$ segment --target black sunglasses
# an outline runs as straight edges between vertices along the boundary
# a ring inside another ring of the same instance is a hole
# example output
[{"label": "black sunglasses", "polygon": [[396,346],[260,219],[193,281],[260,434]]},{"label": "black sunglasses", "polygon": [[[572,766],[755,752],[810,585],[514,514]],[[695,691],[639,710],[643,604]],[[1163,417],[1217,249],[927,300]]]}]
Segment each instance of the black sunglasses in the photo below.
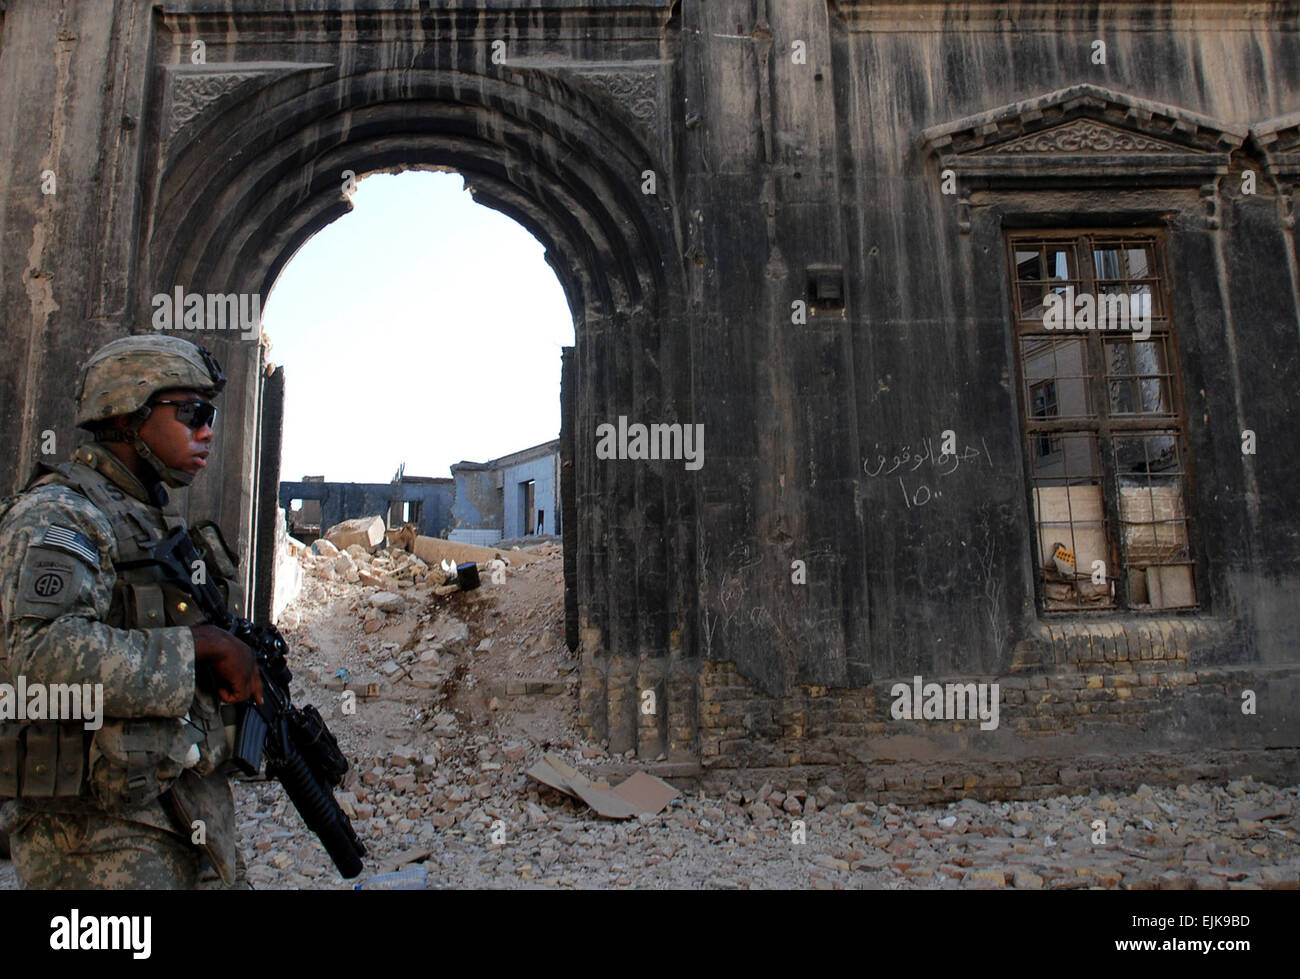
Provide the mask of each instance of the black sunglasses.
[{"label": "black sunglasses", "polygon": [[191,429],[196,431],[206,426],[210,426],[214,423],[217,411],[216,406],[211,403],[197,400],[178,401],[170,400],[158,400],[150,403],[154,405],[168,405],[176,407],[176,416],[177,420]]}]

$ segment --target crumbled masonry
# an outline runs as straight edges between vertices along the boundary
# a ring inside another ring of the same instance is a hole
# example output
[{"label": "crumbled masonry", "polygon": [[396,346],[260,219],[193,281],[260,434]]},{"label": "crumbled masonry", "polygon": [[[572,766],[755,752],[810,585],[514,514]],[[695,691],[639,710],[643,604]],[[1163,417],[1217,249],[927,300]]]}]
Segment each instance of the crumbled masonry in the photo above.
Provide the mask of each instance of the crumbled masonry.
[{"label": "crumbled masonry", "polygon": [[[964,801],[930,808],[851,800],[828,786],[795,779],[704,793],[670,776],[683,798],[658,815],[611,823],[577,800],[541,786],[524,774],[547,752],[555,752],[588,777],[619,783],[636,764],[579,735],[574,659],[562,636],[562,552],[551,544],[525,552],[504,583],[436,599],[430,589],[442,575],[405,551],[347,552],[358,579],[348,583],[335,569],[336,557],[315,555],[293,542],[306,571],[304,591],[280,621],[295,650],[294,698],[319,705],[353,765],[339,800],[371,853],[362,880],[407,859],[425,864],[429,887],[926,888],[1203,888],[1300,888],[1300,790],[1240,779],[1123,793],[1059,796],[1033,801]],[[242,850],[255,887],[349,889],[274,783],[237,782]],[[0,887],[15,887],[10,865],[0,862]],[[354,716],[339,709],[346,690],[356,696]],[[1098,818],[1106,822],[1106,843],[1092,843]],[[790,842],[799,819],[807,843]],[[493,830],[504,828],[504,844],[493,843]]]},{"label": "crumbled masonry", "polygon": [[[1296,214],[1300,206],[1300,33],[1296,3],[934,0],[446,0],[179,0],[163,3],[0,3],[0,85],[10,124],[0,128],[0,269],[0,498],[75,436],[69,388],[84,352],[125,333],[153,332],[151,297],[192,297],[259,310],[296,250],[351,207],[352,177],[414,169],[459,172],[476,200],[521,223],[540,241],[574,317],[574,342],[544,369],[561,371],[559,442],[523,451],[559,483],[543,523],[562,537],[564,602],[538,656],[572,665],[562,680],[574,727],[554,736],[663,762],[662,777],[710,794],[804,785],[880,805],[1047,799],[1255,779],[1282,786],[1300,781],[1300,455],[1295,437],[1300,360]],[[193,329],[230,372],[207,471],[185,495],[186,518],[219,522],[248,575],[249,615],[288,614],[292,581],[276,590],[276,517],[284,408],[297,380],[264,336]],[[405,663],[403,622],[432,614],[409,590],[434,587],[412,561],[388,563],[370,531],[312,562],[309,586],[394,593],[407,607],[366,602],[349,623],[375,663],[346,661],[360,702],[373,684],[466,696],[458,656]],[[385,384],[422,385],[425,371],[363,322],[331,351],[336,391],[357,421],[328,433],[341,454],[390,419]],[[919,675],[926,683],[998,686],[998,719],[893,717],[890,689]],[[487,664],[512,653],[473,616],[543,571],[518,564],[502,584],[441,596],[451,614],[424,627],[469,629]],[[498,467],[469,462],[455,515],[447,486],[408,502],[450,524],[519,496]],[[490,399],[527,413],[511,382],[465,365],[464,384],[432,392],[424,424],[455,425]],[[401,487],[362,485],[346,513],[388,512]],[[417,520],[413,554],[438,571],[446,555]],[[514,684],[562,682],[522,665]],[[403,328],[473,329],[434,317]],[[344,516],[318,505],[311,526]],[[502,295],[517,282],[497,267]],[[321,628],[302,604],[303,630]]]}]

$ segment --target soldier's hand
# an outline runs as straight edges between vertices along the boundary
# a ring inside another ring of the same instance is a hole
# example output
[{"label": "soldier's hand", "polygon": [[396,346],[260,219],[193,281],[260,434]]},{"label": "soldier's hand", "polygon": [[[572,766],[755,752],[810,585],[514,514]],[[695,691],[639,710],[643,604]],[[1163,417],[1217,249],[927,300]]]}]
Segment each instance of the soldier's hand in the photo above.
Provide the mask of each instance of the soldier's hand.
[{"label": "soldier's hand", "polygon": [[199,625],[191,628],[195,643],[197,664],[209,667],[219,680],[218,696],[226,703],[236,703],[251,700],[260,705],[263,701],[261,678],[253,653],[247,645],[229,633],[211,625]]}]

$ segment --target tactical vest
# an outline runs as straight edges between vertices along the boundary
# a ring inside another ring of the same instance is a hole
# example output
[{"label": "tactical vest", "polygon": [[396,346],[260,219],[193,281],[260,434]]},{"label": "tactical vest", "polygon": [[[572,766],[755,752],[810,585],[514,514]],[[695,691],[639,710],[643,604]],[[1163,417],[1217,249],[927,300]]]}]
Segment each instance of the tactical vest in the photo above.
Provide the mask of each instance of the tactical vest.
[{"label": "tactical vest", "polygon": [[[80,810],[89,805],[112,812],[137,810],[163,795],[188,768],[201,778],[230,758],[234,716],[212,693],[197,688],[186,718],[104,718],[99,731],[85,731],[83,721],[0,723],[0,799],[50,800],[39,807]],[[106,477],[88,466],[69,462],[56,467],[28,488],[57,482],[84,495],[111,523],[116,543],[114,592],[106,624],[123,630],[198,625],[206,621],[184,589],[149,561],[152,549],[167,533],[185,525],[180,515],[151,506],[127,494]],[[193,569],[219,584],[233,613],[242,614],[243,590],[236,582],[236,562],[215,524],[205,523],[188,531],[206,567]]]}]

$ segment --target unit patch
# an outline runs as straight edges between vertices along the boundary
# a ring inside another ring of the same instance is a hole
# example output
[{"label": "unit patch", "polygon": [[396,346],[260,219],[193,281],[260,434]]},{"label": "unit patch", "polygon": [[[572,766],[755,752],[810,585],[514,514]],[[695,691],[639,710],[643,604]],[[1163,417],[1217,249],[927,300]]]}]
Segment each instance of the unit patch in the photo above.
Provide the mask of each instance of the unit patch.
[{"label": "unit patch", "polygon": [[49,599],[54,599],[66,588],[67,578],[61,572],[53,571],[46,571],[33,581],[33,591],[38,596]]},{"label": "unit patch", "polygon": [[14,611],[14,616],[31,615],[43,618],[54,618],[75,606],[95,579],[81,554],[74,558],[65,550],[55,549],[43,544],[33,544],[28,550],[20,573],[18,595]]}]

